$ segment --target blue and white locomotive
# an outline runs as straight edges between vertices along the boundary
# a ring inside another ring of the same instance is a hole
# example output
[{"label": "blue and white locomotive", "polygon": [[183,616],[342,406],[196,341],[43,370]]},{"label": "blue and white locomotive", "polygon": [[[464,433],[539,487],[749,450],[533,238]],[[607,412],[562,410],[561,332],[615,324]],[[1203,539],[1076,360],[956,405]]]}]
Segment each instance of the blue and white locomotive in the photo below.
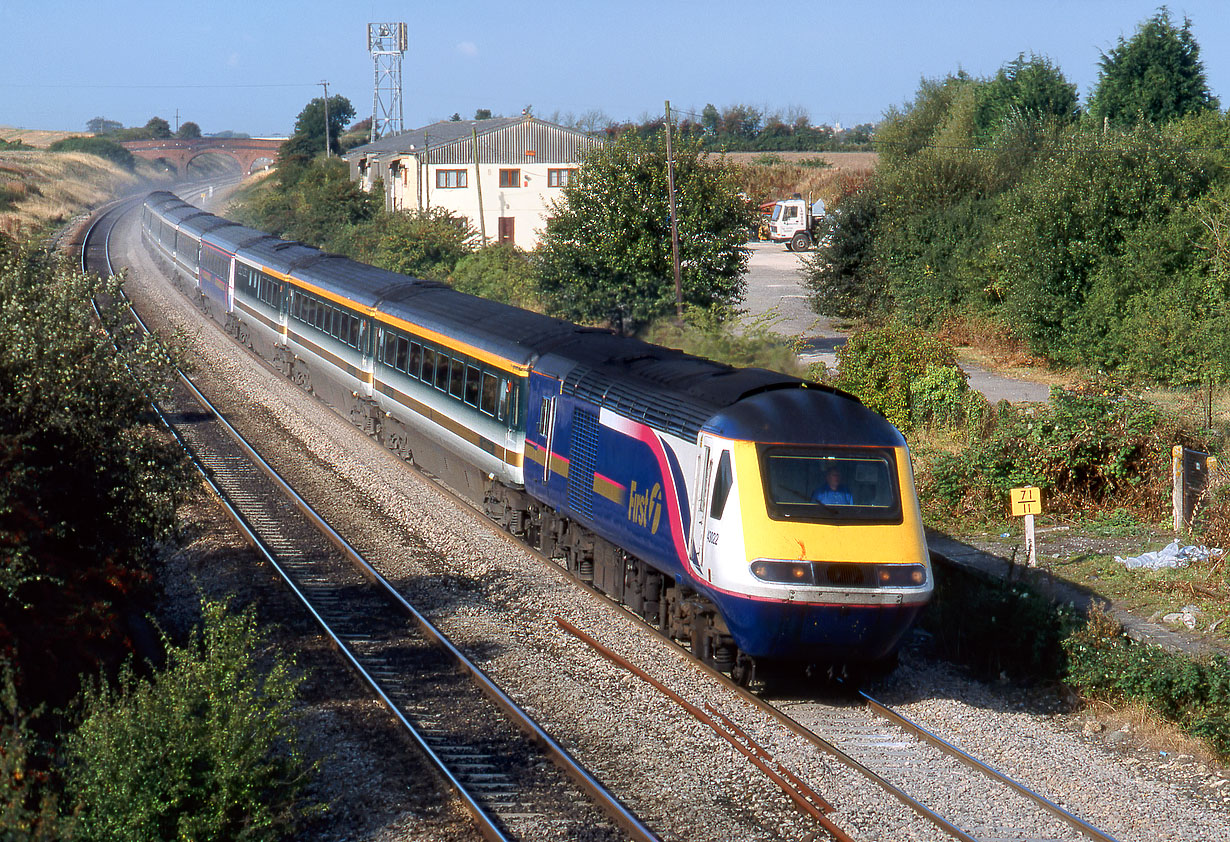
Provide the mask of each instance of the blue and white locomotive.
[{"label": "blue and white locomotive", "polygon": [[889,658],[932,592],[933,583],[908,450],[898,430],[845,392],[760,369],[739,369],[456,292],[446,285],[391,273],[234,224],[158,191],[147,198],[141,219],[146,242],[208,314],[246,345],[403,457],[440,478],[581,578],[691,646],[698,657],[747,681],[756,662],[861,665]]}]

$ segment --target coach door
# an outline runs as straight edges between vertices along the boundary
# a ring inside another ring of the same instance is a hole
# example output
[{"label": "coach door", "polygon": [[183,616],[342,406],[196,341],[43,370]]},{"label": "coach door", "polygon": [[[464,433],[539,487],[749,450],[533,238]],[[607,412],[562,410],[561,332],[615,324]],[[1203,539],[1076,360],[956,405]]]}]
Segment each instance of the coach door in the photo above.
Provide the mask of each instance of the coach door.
[{"label": "coach door", "polygon": [[552,456],[554,448],[554,439],[556,427],[556,416],[558,396],[553,396],[543,399],[540,412],[539,428],[540,438],[544,445],[542,483],[549,486],[552,466]]}]

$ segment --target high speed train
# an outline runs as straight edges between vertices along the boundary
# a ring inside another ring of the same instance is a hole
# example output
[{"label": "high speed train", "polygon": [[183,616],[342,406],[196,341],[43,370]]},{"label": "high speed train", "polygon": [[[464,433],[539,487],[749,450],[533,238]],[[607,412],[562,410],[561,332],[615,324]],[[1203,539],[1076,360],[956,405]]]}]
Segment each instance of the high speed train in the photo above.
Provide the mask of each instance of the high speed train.
[{"label": "high speed train", "polygon": [[690,646],[698,658],[747,682],[758,664],[859,666],[891,659],[905,632],[932,594],[933,580],[906,442],[884,418],[839,390],[759,368],[737,368],[457,292],[445,284],[400,275],[250,229],[198,209],[167,192],[154,192],[142,206],[143,237],[149,248],[206,313],[245,345],[401,456],[469,498],[507,529],[564,563],[572,573]]}]

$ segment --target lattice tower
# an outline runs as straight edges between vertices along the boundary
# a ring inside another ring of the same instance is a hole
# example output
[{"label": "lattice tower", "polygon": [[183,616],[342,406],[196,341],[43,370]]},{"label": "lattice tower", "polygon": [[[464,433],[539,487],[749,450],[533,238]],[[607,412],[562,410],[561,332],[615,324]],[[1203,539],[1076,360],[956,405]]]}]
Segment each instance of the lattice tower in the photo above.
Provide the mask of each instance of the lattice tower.
[{"label": "lattice tower", "polygon": [[368,23],[368,48],[374,62],[374,84],[371,140],[404,132],[402,97],[402,59],[408,45],[407,23]]}]

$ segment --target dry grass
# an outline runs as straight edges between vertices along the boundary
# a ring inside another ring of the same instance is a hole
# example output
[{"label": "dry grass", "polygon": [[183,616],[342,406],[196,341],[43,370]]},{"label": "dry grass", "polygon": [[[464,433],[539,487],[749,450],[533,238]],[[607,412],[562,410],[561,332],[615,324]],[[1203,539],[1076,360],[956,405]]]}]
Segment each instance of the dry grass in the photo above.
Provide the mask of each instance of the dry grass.
[{"label": "dry grass", "polygon": [[0,150],[0,186],[8,200],[0,211],[0,233],[16,237],[65,222],[83,211],[100,205],[112,198],[138,189],[144,181],[167,181],[167,176],[143,162],[132,172],[94,155],[82,153],[54,153],[36,150]]},{"label": "dry grass", "polygon": [[0,126],[0,140],[11,142],[18,141],[37,148],[46,148],[56,141],[71,137],[92,137],[93,133],[26,129]]},{"label": "dry grass", "polygon": [[[724,159],[736,165],[739,172],[741,190],[758,204],[783,198],[797,193],[812,200],[821,199],[831,206],[844,196],[861,186],[871,175],[878,157],[876,153],[850,152],[838,153],[824,152],[739,152],[726,154]],[[830,165],[825,168],[805,166],[798,162],[821,159]],[[759,163],[768,159],[774,163]]]}]

